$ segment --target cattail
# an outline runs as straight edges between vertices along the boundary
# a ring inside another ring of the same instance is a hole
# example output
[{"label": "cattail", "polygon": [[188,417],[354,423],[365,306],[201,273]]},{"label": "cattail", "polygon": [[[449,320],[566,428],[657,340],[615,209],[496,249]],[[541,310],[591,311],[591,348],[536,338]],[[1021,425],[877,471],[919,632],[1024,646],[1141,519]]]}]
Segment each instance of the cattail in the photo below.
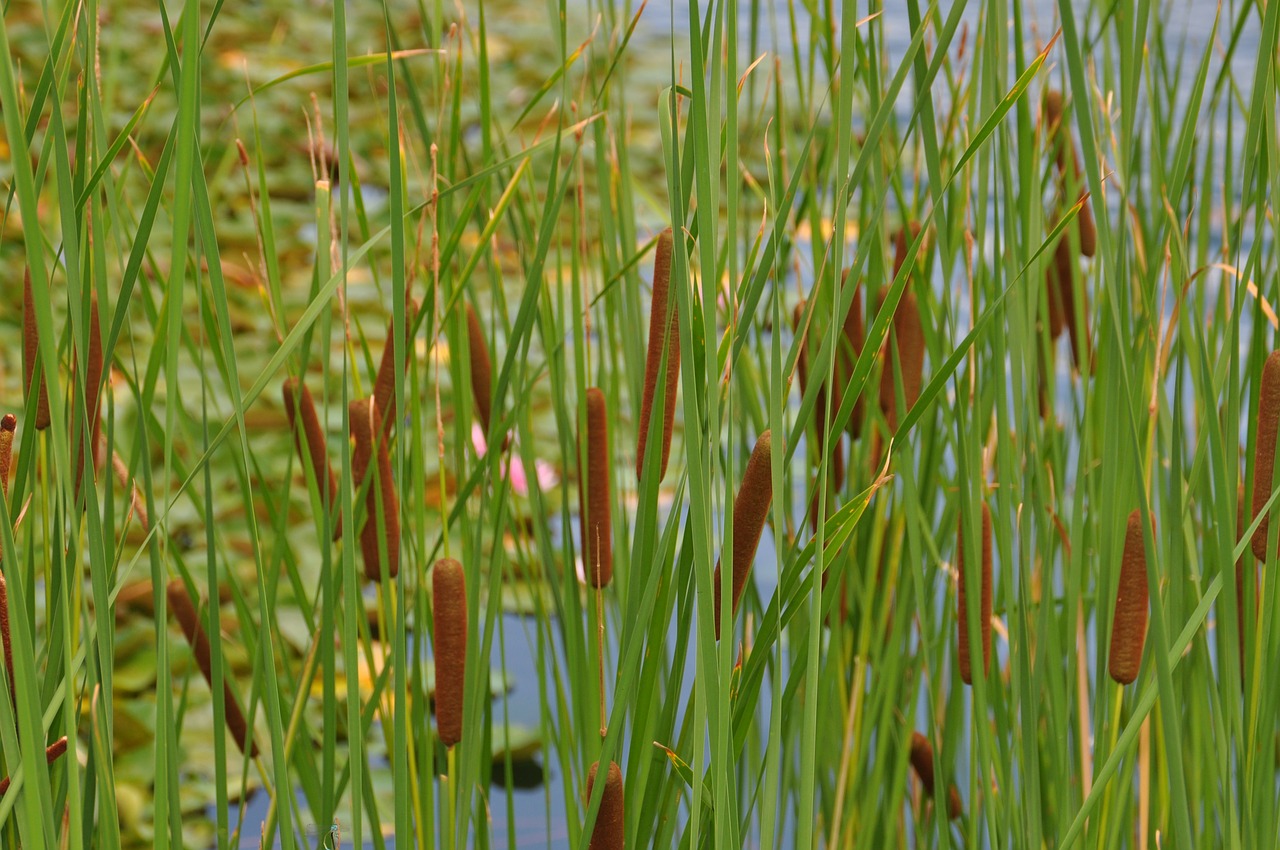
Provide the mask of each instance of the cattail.
[{"label": "cattail", "polygon": [[[801,334],[797,365],[801,396],[806,393],[809,377],[809,358],[807,333],[803,330],[802,323],[806,302],[802,301],[796,305],[793,315],[793,327],[796,334]],[[845,470],[843,448],[841,441],[837,436],[832,447],[832,462],[830,473],[833,488],[838,491],[843,485]],[[830,429],[829,425],[820,425],[817,430],[817,446],[820,457],[825,457],[827,440]],[[826,386],[820,382],[817,392],[815,408],[820,418],[826,407]],[[831,418],[834,418],[840,406],[840,390],[838,384],[833,387],[831,410]],[[813,499],[816,508],[816,492]],[[816,523],[816,510],[813,518]],[[837,372],[837,383],[840,376]]]},{"label": "cattail", "polygon": [[462,565],[456,560],[444,557],[434,565],[432,580],[433,593],[432,606],[434,625],[435,678],[435,700],[438,734],[445,747],[452,747],[462,739],[462,718],[466,663],[468,615],[465,576]]},{"label": "cattail", "polygon": [[[1093,374],[1094,366],[1088,322],[1088,296],[1083,284],[1079,289],[1081,308],[1084,324],[1077,322],[1076,305],[1077,290],[1073,278],[1070,257],[1068,249],[1064,265],[1058,266],[1056,274],[1063,317],[1070,341],[1073,359],[1076,369],[1082,374]],[[1067,244],[1065,237],[1059,245]],[[1055,256],[1055,265],[1059,262]]]},{"label": "cattail", "polygon": [[[664,388],[663,449],[658,481],[664,477],[668,464],[673,427],[680,366],[680,347],[678,313],[670,298],[669,284],[673,236],[672,228],[668,228],[659,235],[656,249],[645,378],[638,432],[636,471],[638,479],[642,477],[644,460],[654,396],[657,386],[664,342],[664,323],[667,330],[667,364]],[[663,322],[670,309],[670,323]]]},{"label": "cattail", "polygon": [[50,425],[50,413],[47,389],[43,368],[37,375],[35,367],[39,351],[39,332],[36,319],[29,266],[24,273],[24,303],[23,324],[24,346],[24,383],[28,397],[33,390],[38,393],[34,424],[37,430],[44,430]]},{"label": "cattail", "polygon": [[[67,737],[65,735],[46,748],[46,761],[47,765],[51,765],[66,752],[68,741]],[[10,786],[11,779],[8,776],[0,780],[0,796],[5,795]]]},{"label": "cattail", "polygon": [[[897,418],[896,385],[893,351],[897,351],[904,391],[903,410],[910,410],[918,399],[922,388],[925,345],[920,313],[915,295],[909,291],[904,291],[895,311],[889,333],[884,342],[882,353],[884,367],[881,374],[880,404],[892,432],[896,429]],[[887,290],[881,289],[878,307],[882,307]]]},{"label": "cattail", "polygon": [[1148,618],[1148,593],[1147,560],[1139,510],[1134,509],[1128,517],[1124,549],[1113,619],[1108,666],[1109,675],[1120,685],[1131,684],[1137,677],[1143,652]]},{"label": "cattail", "polygon": [[[388,431],[394,427],[396,413],[395,408],[395,357],[396,343],[394,331],[394,316],[389,320],[386,339],[376,379],[374,393],[375,403],[381,416],[381,420]],[[408,368],[412,337],[412,328],[420,306],[416,300],[408,296],[406,303],[404,348],[406,369]]]},{"label": "cattail", "polygon": [[[380,581],[385,572],[386,578],[395,578],[398,574],[400,539],[398,500],[392,476],[386,436],[382,434],[380,417],[373,398],[351,401],[349,408],[350,429],[354,443],[352,462],[353,479],[357,489],[363,485],[367,474],[372,466],[376,480],[369,485],[365,501],[366,509],[364,523],[360,531],[361,545],[366,577],[372,581]],[[387,561],[383,570],[380,555],[380,543],[385,544]],[[382,536],[379,535],[379,516],[382,520]]]},{"label": "cattail", "polygon": [[[1252,514],[1255,519],[1270,499],[1278,429],[1280,429],[1280,351],[1273,351],[1265,362],[1261,376],[1256,440],[1253,467],[1254,483],[1252,505]],[[1265,514],[1252,537],[1252,550],[1258,560],[1266,562],[1269,519]]]},{"label": "cattail", "polygon": [[1067,318],[1064,304],[1067,298],[1074,304],[1074,296],[1070,247],[1066,238],[1060,238],[1053,253],[1053,261],[1046,269],[1045,279],[1046,283],[1046,297],[1048,304],[1049,327],[1051,340],[1059,338],[1066,326]]},{"label": "cattail", "polygon": [[[81,423],[87,420],[89,424],[91,456],[94,460],[93,468],[96,472],[100,425],[99,390],[104,367],[99,322],[98,301],[95,293],[91,298],[89,321],[89,337],[85,376],[85,416],[76,415],[72,431],[75,444],[74,485],[75,498],[78,502],[84,469],[84,447],[80,429]],[[75,366],[78,371],[79,363],[78,357]]]},{"label": "cattail", "polygon": [[[213,681],[209,639],[199,618],[196,608],[182,579],[173,579],[167,586],[168,603],[180,625],[192,650],[198,665],[206,681],[212,686]],[[230,680],[224,677],[225,722],[242,753],[248,753],[252,759],[258,756],[257,744],[251,738],[247,724],[236,699]]]},{"label": "cattail", "polygon": [[[285,409],[299,459],[303,463],[309,463],[318,486],[328,486],[327,509],[332,512],[338,504],[338,481],[329,463],[324,431],[318,416],[314,400],[305,382],[296,380],[290,377],[283,383],[283,396]],[[341,535],[341,517],[339,512],[334,522],[333,539],[338,540]],[[297,426],[300,415],[301,427]],[[304,435],[306,442],[305,449],[303,442]]]},{"label": "cattail", "polygon": [[[893,271],[893,276],[896,278],[906,260],[910,245],[919,235],[921,231],[921,225],[916,221],[911,221],[906,229],[898,230],[894,238],[895,248],[895,255]],[[919,258],[924,252],[923,243],[917,254]],[[909,230],[910,237],[906,236]]]},{"label": "cattail", "polygon": [[[979,623],[980,627],[982,655],[982,665],[984,673],[989,670],[991,642],[992,586],[992,539],[990,510],[988,504],[982,503],[981,536],[980,617]],[[965,684],[972,685],[972,671],[967,602],[967,578],[964,539],[964,523],[962,517],[959,525],[958,542],[958,586],[959,664],[961,677]]]},{"label": "cattail", "polygon": [[[927,796],[933,797],[935,789],[934,760],[932,747],[927,737],[918,732],[912,732],[910,749],[910,762]],[[954,819],[960,816],[962,808],[958,790],[951,785],[948,795],[948,818]]]},{"label": "cattail", "polygon": [[12,455],[12,447],[15,434],[17,420],[14,414],[10,413],[4,415],[0,422],[0,483],[3,487],[6,499],[9,494],[9,489]]},{"label": "cattail", "polygon": [[[1055,153],[1058,170],[1063,179],[1080,180],[1081,171],[1077,152],[1069,131],[1062,122],[1063,110],[1063,96],[1058,90],[1049,90],[1045,95],[1044,114],[1050,144]],[[1083,256],[1092,257],[1096,254],[1096,228],[1089,204],[1083,204],[1080,209],[1076,220],[1080,241],[1080,251]],[[1084,190],[1082,185],[1079,196],[1083,198]]]},{"label": "cattail", "polygon": [[[732,540],[732,609],[734,616],[747,581],[761,537],[772,498],[771,455],[771,432],[767,429],[759,437],[744,471],[740,488],[734,502]],[[721,595],[721,577],[720,566],[718,562],[714,573],[713,594],[715,609],[714,625],[717,641],[720,637]]]},{"label": "cattail", "polygon": [[0,573],[0,638],[3,642],[4,661],[10,687],[10,695],[11,701],[15,700],[16,696],[13,690],[15,682],[9,617],[9,610],[7,590],[7,583],[4,576]]},{"label": "cattail", "polygon": [[[592,850],[621,850],[625,845],[624,795],[622,773],[616,762],[611,761],[608,766],[605,785],[588,848]],[[589,768],[587,782],[587,798],[591,797],[600,762],[595,762]]]},{"label": "cattail", "polygon": [[472,306],[468,303],[466,307],[468,330],[471,380],[476,412],[481,426],[487,437],[489,429],[491,410],[491,377],[492,369],[481,324]]},{"label": "cattail", "polygon": [[600,588],[609,584],[612,577],[611,524],[610,486],[611,478],[607,428],[607,412],[604,394],[599,388],[591,387],[586,392],[586,464],[585,473],[580,469],[580,516],[582,544],[585,561],[584,568],[588,583],[593,587]]},{"label": "cattail", "polygon": [[[845,316],[842,328],[845,345],[841,346],[840,356],[837,361],[840,366],[837,375],[833,407],[833,411],[839,408],[841,395],[851,378],[857,358],[861,355],[865,342],[865,332],[861,281],[857,281],[854,286],[854,290],[849,312]],[[861,393],[855,402],[847,428],[852,438],[857,440],[860,436],[864,418],[864,405]],[[849,271],[845,270],[844,277],[846,285]]]}]

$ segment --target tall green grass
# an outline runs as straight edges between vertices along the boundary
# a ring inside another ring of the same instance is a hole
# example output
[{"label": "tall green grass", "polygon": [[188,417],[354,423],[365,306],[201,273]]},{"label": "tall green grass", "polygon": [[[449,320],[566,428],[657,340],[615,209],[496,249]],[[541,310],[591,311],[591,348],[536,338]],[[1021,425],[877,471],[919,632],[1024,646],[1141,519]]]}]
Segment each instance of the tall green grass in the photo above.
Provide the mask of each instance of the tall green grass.
[{"label": "tall green grass", "polygon": [[[18,422],[0,537],[10,651],[0,701],[0,846],[85,848],[283,846],[584,846],[621,828],[628,847],[1266,847],[1279,842],[1276,524],[1237,506],[1258,480],[1274,511],[1280,471],[1254,466],[1261,373],[1277,337],[1278,3],[1003,3],[764,3],[334,4],[114,3],[10,3],[0,21],[1,166],[2,396]],[[465,662],[445,665],[462,685],[460,741],[446,748],[434,731],[433,569],[443,558],[463,569]],[[1151,615],[1135,682],[1121,687],[1106,669],[1129,517],[1142,531]],[[587,582],[577,481],[587,462],[588,388],[600,388],[607,480],[613,579]],[[754,445],[768,431],[771,498],[762,545],[734,547],[733,506]],[[351,403],[378,393],[391,455],[373,476],[353,469]],[[51,427],[36,430],[37,396],[21,385],[22,272],[28,269]],[[1093,355],[1052,334],[1045,275],[1061,239],[1071,250],[1067,326],[1089,329]],[[336,489],[290,428],[280,400],[287,380],[314,397]],[[981,565],[986,511],[993,536],[991,660],[960,681],[959,633],[982,641],[983,580]],[[513,769],[534,740],[544,770],[537,841],[528,840]],[[1078,149],[1079,168],[1061,168],[1041,105],[1048,89],[1066,92],[1061,127]],[[657,234],[674,230],[664,316],[649,303]],[[923,387],[894,316],[913,301],[924,331]],[[640,428],[658,439],[674,398],[674,450],[634,455]],[[187,632],[209,638],[196,660],[166,609],[176,580]],[[679,381],[679,393],[656,392],[641,423],[647,363]],[[245,757],[226,723],[240,701],[258,752]],[[595,765],[619,765],[624,800],[588,779]],[[96,387],[78,367],[99,338],[108,367]],[[867,310],[860,353],[842,331],[852,303]],[[735,552],[755,554],[740,602],[734,600]],[[95,455],[92,399],[101,398],[102,467],[74,461]],[[386,517],[380,480],[390,465],[399,517]],[[399,572],[367,580],[364,566],[398,554]],[[1096,256],[1080,256],[1084,216],[1096,221]],[[891,237],[918,222],[898,269]],[[242,815],[248,795],[266,803],[261,824]],[[1268,558],[1254,559],[1249,541],[1261,526]],[[518,681],[514,692],[491,686],[494,670]],[[356,551],[367,522],[377,558]],[[522,644],[537,669],[513,669]],[[531,706],[536,729],[512,719]]]}]

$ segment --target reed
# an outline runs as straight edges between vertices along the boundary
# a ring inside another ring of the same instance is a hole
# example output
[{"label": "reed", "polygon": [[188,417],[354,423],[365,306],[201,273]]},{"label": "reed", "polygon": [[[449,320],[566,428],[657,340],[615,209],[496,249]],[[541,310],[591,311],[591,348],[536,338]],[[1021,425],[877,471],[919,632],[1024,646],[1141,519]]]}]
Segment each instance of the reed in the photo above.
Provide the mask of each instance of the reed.
[{"label": "reed", "polygon": [[492,368],[482,327],[473,307],[467,302],[466,311],[468,333],[470,374],[476,412],[483,430],[488,440],[491,411],[491,384]]},{"label": "reed", "polygon": [[[1252,467],[1253,483],[1252,516],[1255,520],[1263,510],[1271,495],[1277,437],[1277,432],[1280,427],[1280,350],[1272,352],[1265,361],[1260,382],[1256,441]],[[1265,562],[1267,558],[1267,541],[1269,525],[1269,515],[1264,515],[1255,531],[1251,542],[1253,553],[1258,560]]]},{"label": "reed", "polygon": [[609,584],[612,577],[611,520],[610,488],[611,480],[606,401],[602,390],[593,386],[586,391],[586,469],[579,472],[580,526],[586,578],[591,587],[600,588]]},{"label": "reed", "polygon": [[[85,447],[81,430],[82,423],[88,423],[90,452],[92,458],[91,475],[96,479],[97,461],[101,422],[99,398],[104,365],[99,322],[98,300],[95,293],[91,298],[89,318],[89,333],[88,348],[85,358],[85,404],[82,412],[74,416],[72,432],[74,441],[74,491],[76,503],[79,499],[84,471]],[[81,368],[78,354],[73,367],[73,376]]]},{"label": "reed", "polygon": [[[854,291],[849,312],[845,316],[842,328],[845,344],[841,346],[835,391],[837,395],[833,396],[833,411],[840,406],[843,391],[851,379],[856,360],[860,357],[865,343],[865,323],[863,309],[862,281],[860,280],[854,283]],[[848,423],[846,427],[852,438],[856,440],[860,437],[864,418],[864,404],[861,392],[856,400]],[[843,278],[847,286],[849,270],[845,270]]]},{"label": "reed", "polygon": [[[658,480],[662,481],[667,470],[673,431],[677,388],[679,383],[680,351],[678,312],[669,296],[671,257],[673,246],[673,229],[667,228],[659,236],[656,248],[650,316],[649,338],[646,359],[646,369],[638,432],[636,471],[637,479],[642,478],[644,461],[654,397],[655,396],[666,338],[667,365],[663,387],[664,397],[662,434],[663,446]],[[664,320],[670,312],[670,322]]]},{"label": "reed", "polygon": [[[383,425],[389,433],[394,428],[396,416],[395,381],[396,383],[395,364],[396,341],[394,330],[394,316],[389,320],[385,344],[375,382],[374,397]],[[411,297],[406,297],[406,309],[403,345],[406,371],[409,367],[410,353],[412,349],[412,329],[419,310],[419,302]]]},{"label": "reed", "polygon": [[[46,764],[51,765],[66,752],[68,741],[67,737],[65,735],[46,748]],[[4,796],[9,788],[11,783],[10,777],[4,777],[0,782],[0,797]]]},{"label": "reed", "polygon": [[10,484],[13,442],[15,435],[17,420],[14,414],[10,413],[4,415],[0,422],[0,484],[3,488],[5,497],[8,497]]},{"label": "reed", "polygon": [[[366,491],[364,521],[359,532],[366,577],[371,581],[380,581],[383,576],[394,578],[398,575],[400,542],[399,505],[391,469],[386,436],[382,433],[380,416],[373,397],[349,402],[349,419],[354,448],[352,459],[353,483],[358,490],[363,485],[372,466],[375,478]],[[384,566],[380,556],[380,543],[385,545],[387,559]],[[381,518],[382,534],[378,532]]]},{"label": "reed", "polygon": [[[732,612],[735,616],[744,589],[749,576],[767,517],[772,497],[771,456],[771,432],[767,429],[759,436],[744,471],[733,509],[732,566]],[[721,599],[721,572],[719,561],[714,572],[713,594],[715,610],[714,626],[716,639],[720,640]]]},{"label": "reed", "polygon": [[432,578],[432,609],[434,628],[433,636],[435,667],[435,704],[438,734],[445,747],[452,747],[461,741],[466,665],[468,614],[465,575],[462,565],[452,558],[443,558],[435,563]]},{"label": "reed", "polygon": [[[932,798],[935,794],[934,755],[931,745],[927,737],[921,733],[913,731],[910,748],[910,763],[926,795]],[[958,791],[954,786],[949,786],[947,805],[948,819],[956,819],[962,814],[962,806]]]},{"label": "reed", "polygon": [[34,303],[30,271],[28,267],[24,273],[23,328],[24,348],[23,352],[24,384],[28,398],[34,387],[38,394],[34,422],[36,430],[44,430],[50,425],[50,412],[47,389],[43,368],[36,374],[36,363],[39,353],[39,332],[34,311]]},{"label": "reed", "polygon": [[[168,582],[166,590],[169,606],[178,621],[191,648],[198,666],[206,681],[212,688],[213,680],[209,639],[185,584],[179,578]],[[242,753],[246,753],[252,758],[257,758],[258,748],[252,738],[229,678],[224,677],[225,720],[227,727]]]},{"label": "reed", "polygon": [[[1068,127],[1063,121],[1063,98],[1061,92],[1053,89],[1045,93],[1044,113],[1049,143],[1053,151],[1064,192],[1069,188],[1066,182],[1079,187],[1075,203],[1085,196],[1078,153]],[[1081,205],[1076,220],[1081,256],[1094,257],[1096,252],[1096,226],[1088,203]]]},{"label": "reed", "polygon": [[1122,563],[1114,611],[1108,663],[1108,672],[1112,679],[1123,686],[1136,680],[1142,657],[1148,622],[1148,594],[1147,561],[1139,510],[1134,509],[1128,517]]},{"label": "reed", "polygon": [[324,501],[327,510],[335,517],[332,538],[337,541],[341,536],[341,514],[335,510],[338,505],[338,480],[329,462],[324,431],[318,415],[314,400],[305,382],[289,377],[283,383],[282,392],[285,410],[299,460],[311,467],[317,486],[327,486],[327,497]]},{"label": "reed", "polygon": [[[616,762],[610,761],[607,769],[605,786],[588,846],[589,850],[621,850],[625,845],[625,828],[623,778],[621,771]],[[599,761],[589,767],[586,789],[587,799],[591,797],[598,772]]]},{"label": "reed", "polygon": [[[980,621],[980,632],[983,674],[990,669],[992,598],[992,536],[990,510],[985,501],[982,505],[981,530]],[[969,632],[967,608],[967,576],[963,516],[959,524],[957,569],[958,573],[958,589],[959,664],[961,677],[965,684],[972,685],[971,642]]]}]

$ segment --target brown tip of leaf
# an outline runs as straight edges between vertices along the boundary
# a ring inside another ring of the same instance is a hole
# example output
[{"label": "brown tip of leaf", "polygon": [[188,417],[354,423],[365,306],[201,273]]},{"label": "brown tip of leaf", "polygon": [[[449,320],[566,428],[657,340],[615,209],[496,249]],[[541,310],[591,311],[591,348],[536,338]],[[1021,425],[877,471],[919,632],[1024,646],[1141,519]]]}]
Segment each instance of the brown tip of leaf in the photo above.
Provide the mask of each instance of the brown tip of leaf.
[{"label": "brown tip of leaf", "polygon": [[341,537],[341,515],[335,510],[338,504],[338,482],[328,460],[324,430],[320,421],[314,400],[306,384],[289,377],[283,383],[283,397],[285,409],[299,459],[302,463],[309,464],[318,486],[327,487],[327,508],[335,517],[333,535],[334,541]]},{"label": "brown tip of leaf", "polygon": [[[983,502],[981,524],[981,559],[979,621],[982,658],[982,666],[984,673],[990,669],[992,596],[992,536],[990,510],[988,505]],[[959,528],[957,569],[958,573],[958,590],[959,664],[961,677],[965,684],[972,684],[971,644],[968,624],[966,559],[964,541],[964,523],[962,517]]]},{"label": "brown tip of leaf", "polygon": [[[771,448],[771,431],[766,430],[759,437],[746,466],[733,509],[732,570],[732,610],[735,614],[751,570],[767,517],[772,497]],[[717,563],[713,588],[715,615],[714,625],[717,641],[720,637],[721,593],[720,564]]]},{"label": "brown tip of leaf", "polygon": [[454,559],[444,558],[435,563],[432,579],[432,608],[434,624],[435,700],[438,734],[445,747],[452,747],[462,739],[463,698],[465,681],[468,616],[465,575],[462,565]]},{"label": "brown tip of leaf", "polygon": [[580,515],[584,568],[588,584],[597,588],[609,585],[612,576],[611,525],[611,506],[610,499],[611,473],[608,440],[607,411],[605,397],[601,389],[592,386],[586,392],[586,464],[585,473],[580,469]]},{"label": "brown tip of leaf", "polygon": [[1147,561],[1139,510],[1134,509],[1128,517],[1122,562],[1113,619],[1108,666],[1108,671],[1113,680],[1122,685],[1130,684],[1137,678],[1142,658],[1148,619],[1148,594]]},{"label": "brown tip of leaf", "polygon": [[[611,761],[607,767],[606,783],[589,844],[589,850],[621,850],[625,843],[624,797],[622,773],[618,765]],[[589,801],[592,794],[599,767],[598,761],[590,766],[587,781],[587,796]]]},{"label": "brown tip of leaf", "polygon": [[[644,461],[654,397],[657,390],[665,339],[667,361],[663,387],[663,447],[659,480],[664,477],[667,469],[674,424],[676,393],[679,381],[680,351],[678,312],[670,295],[670,272],[673,243],[673,230],[669,227],[659,235],[656,249],[645,377],[638,431],[636,471],[638,479],[642,478]],[[671,320],[665,321],[669,311]]]},{"label": "brown tip of leaf", "polygon": [[[377,478],[366,489],[364,521],[360,531],[361,545],[366,577],[372,581],[380,581],[384,573],[380,552],[380,542],[386,547],[385,575],[388,579],[398,576],[400,536],[398,499],[392,475],[386,437],[381,428],[381,421],[374,399],[370,398],[349,402],[349,419],[354,448],[352,460],[353,482],[358,490],[372,467]],[[383,534],[379,534],[380,520]]]}]

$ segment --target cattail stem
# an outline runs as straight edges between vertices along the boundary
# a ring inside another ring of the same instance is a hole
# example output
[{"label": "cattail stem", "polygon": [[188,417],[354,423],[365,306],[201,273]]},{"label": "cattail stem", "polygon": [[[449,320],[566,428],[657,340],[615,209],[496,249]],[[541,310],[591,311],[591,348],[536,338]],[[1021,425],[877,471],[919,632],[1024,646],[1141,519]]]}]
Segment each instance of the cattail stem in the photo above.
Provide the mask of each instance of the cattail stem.
[{"label": "cattail stem", "polygon": [[47,388],[42,367],[37,374],[36,366],[39,355],[39,332],[35,314],[30,269],[26,268],[24,276],[24,296],[23,327],[24,349],[24,384],[28,399],[32,391],[38,392],[34,423],[37,430],[45,430],[50,424],[50,412]]},{"label": "cattail stem", "polygon": [[[64,736],[46,748],[46,764],[51,765],[67,751],[68,739]],[[11,781],[10,777],[4,777],[0,782],[0,796],[5,795],[10,787]]]},{"label": "cattail stem", "polygon": [[[394,327],[394,316],[389,321],[385,344],[375,382],[374,397],[383,424],[388,432],[394,427],[396,412],[395,386],[396,380],[395,361],[396,341]],[[405,368],[409,366],[409,354],[411,350],[412,330],[419,308],[418,301],[407,296],[403,345]]]},{"label": "cattail stem", "polygon": [[326,508],[335,518],[332,536],[335,541],[341,537],[341,515],[335,510],[338,505],[338,480],[328,460],[324,430],[319,418],[314,400],[305,382],[296,380],[291,377],[285,380],[282,391],[285,409],[299,459],[302,463],[310,465],[318,487],[327,487],[327,496],[324,500]]},{"label": "cattail stem", "polygon": [[[732,540],[732,611],[735,616],[737,608],[751,570],[772,499],[771,446],[771,432],[766,430],[759,437],[744,471],[740,488],[734,502]],[[714,574],[713,592],[715,615],[714,627],[717,641],[720,637],[721,601],[721,577],[720,566],[718,562]]]},{"label": "cattail stem", "polygon": [[611,524],[611,472],[608,439],[607,411],[605,397],[601,389],[592,386],[586,392],[586,462],[585,475],[580,469],[580,515],[584,568],[588,584],[596,588],[607,586],[612,577]]},{"label": "cattail stem", "polygon": [[[384,574],[388,578],[394,578],[398,575],[400,539],[398,499],[392,475],[386,437],[381,430],[381,422],[374,398],[351,401],[349,408],[350,429],[354,443],[352,463],[353,477],[356,488],[363,486],[371,466],[374,470],[375,480],[369,484],[365,500],[366,512],[360,535],[366,577],[372,581],[380,581]],[[384,572],[379,546],[386,546],[386,563]]]},{"label": "cattail stem", "polygon": [[1108,671],[1113,680],[1122,685],[1130,684],[1136,680],[1142,657],[1148,621],[1148,593],[1147,560],[1139,510],[1134,509],[1128,517],[1122,563],[1113,618],[1108,665]]},{"label": "cattail stem", "polygon": [[[611,761],[607,767],[605,784],[588,848],[592,850],[621,850],[625,845],[625,826],[623,780],[621,771],[616,762]],[[598,773],[599,761],[591,765],[588,772],[586,791],[588,800],[592,796],[594,785]]]},{"label": "cattail stem", "polygon": [[[1277,437],[1277,432],[1280,428],[1280,351],[1273,351],[1265,361],[1260,382],[1256,440],[1252,471],[1253,481],[1252,516],[1256,519],[1263,510],[1271,495]],[[1254,556],[1265,563],[1267,556],[1267,544],[1269,524],[1269,516],[1264,514],[1253,535],[1251,543]]]},{"label": "cattail stem", "polygon": [[[985,675],[990,666],[992,595],[992,539],[990,511],[988,505],[983,502],[981,520],[981,559],[979,621],[983,671]],[[972,685],[971,642],[970,638],[967,601],[969,589],[964,540],[964,524],[962,516],[958,536],[958,586],[959,664],[961,677],[965,684]]]},{"label": "cattail stem", "polygon": [[[673,230],[668,228],[659,235],[656,249],[645,378],[638,430],[636,473],[638,479],[642,478],[644,461],[654,397],[657,390],[665,337],[667,362],[664,385],[662,455],[658,481],[662,480],[667,470],[674,423],[676,393],[679,381],[680,359],[680,346],[678,313],[669,295],[670,268],[673,245]],[[666,321],[669,312],[670,320]]]},{"label": "cattail stem", "polygon": [[17,420],[15,414],[10,413],[4,415],[0,422],[0,486],[3,486],[4,494],[7,500],[9,494],[12,456],[12,448],[15,435]]},{"label": "cattail stem", "polygon": [[[166,587],[169,606],[181,626],[203,676],[212,688],[213,680],[209,638],[198,616],[196,607],[181,579],[173,579]],[[229,678],[224,677],[224,708],[226,724],[242,753],[247,753],[252,759],[258,756],[258,747],[252,738]]]},{"label": "cattail stem", "polygon": [[462,565],[454,559],[445,558],[437,561],[433,570],[432,583],[433,590],[432,607],[434,625],[435,701],[438,735],[446,747],[452,747],[462,740],[462,722],[466,664],[468,616],[465,575]]},{"label": "cattail stem", "polygon": [[468,331],[470,374],[476,413],[487,440],[491,414],[491,382],[492,368],[482,327],[473,307],[468,303],[466,309]]}]

